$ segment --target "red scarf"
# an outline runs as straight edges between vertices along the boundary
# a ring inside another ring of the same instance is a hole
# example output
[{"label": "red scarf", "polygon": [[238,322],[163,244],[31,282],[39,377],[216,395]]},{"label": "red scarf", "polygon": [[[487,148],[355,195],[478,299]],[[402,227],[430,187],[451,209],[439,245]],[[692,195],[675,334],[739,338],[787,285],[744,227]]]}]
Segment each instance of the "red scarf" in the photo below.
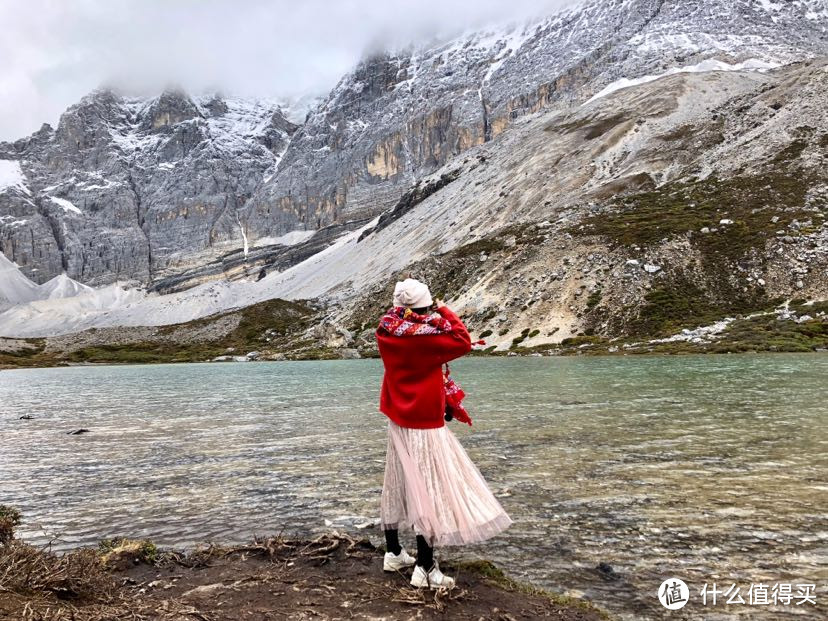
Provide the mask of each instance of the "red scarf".
[{"label": "red scarf", "polygon": [[472,426],[472,421],[470,415],[462,405],[462,401],[465,396],[465,392],[454,381],[451,377],[448,364],[445,364],[444,376],[444,386],[446,397],[446,411],[445,416],[446,420],[454,419]]},{"label": "red scarf", "polygon": [[452,327],[449,321],[438,315],[421,315],[405,307],[393,307],[380,320],[379,328],[394,336],[410,336],[430,334],[439,334],[451,332]]}]

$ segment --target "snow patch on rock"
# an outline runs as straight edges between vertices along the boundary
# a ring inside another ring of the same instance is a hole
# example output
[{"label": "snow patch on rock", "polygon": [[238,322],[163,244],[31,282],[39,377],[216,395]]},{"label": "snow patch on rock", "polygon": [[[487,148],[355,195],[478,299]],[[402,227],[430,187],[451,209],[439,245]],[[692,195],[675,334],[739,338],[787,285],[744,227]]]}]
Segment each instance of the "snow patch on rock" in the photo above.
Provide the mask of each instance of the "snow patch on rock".
[{"label": "snow patch on rock", "polygon": [[294,230],[280,236],[272,237],[262,237],[257,239],[253,242],[254,247],[259,247],[273,245],[293,246],[304,242],[310,239],[317,231],[311,230]]},{"label": "snow patch on rock", "polygon": [[19,162],[12,160],[0,160],[0,192],[4,192],[11,189],[15,189],[27,195],[32,195],[26,183],[26,178],[20,166]]},{"label": "snow patch on rock", "polygon": [[50,197],[49,198],[52,202],[60,207],[67,213],[72,213],[78,215],[82,215],[82,211],[71,202],[65,199],[57,197]]},{"label": "snow patch on rock", "polygon": [[779,67],[780,63],[769,62],[757,59],[750,59],[735,65],[712,59],[708,59],[694,65],[689,66],[672,68],[661,74],[644,76],[633,79],[622,78],[608,85],[585,102],[585,105],[619,90],[651,82],[667,76],[683,73],[696,73],[714,71],[765,71]]}]

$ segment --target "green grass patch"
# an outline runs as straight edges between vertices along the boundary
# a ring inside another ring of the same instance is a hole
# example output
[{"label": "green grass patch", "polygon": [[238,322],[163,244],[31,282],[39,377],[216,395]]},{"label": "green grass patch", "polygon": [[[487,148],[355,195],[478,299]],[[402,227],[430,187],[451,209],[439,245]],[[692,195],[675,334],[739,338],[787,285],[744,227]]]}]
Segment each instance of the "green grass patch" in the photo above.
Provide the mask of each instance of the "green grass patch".
[{"label": "green grass patch", "polygon": [[809,352],[819,349],[828,349],[828,321],[816,318],[802,323],[786,320],[780,320],[774,315],[770,315],[734,321],[725,331],[717,343],[712,346],[710,350],[715,353],[728,352],[762,351],[781,352]]},{"label": "green grass patch", "polygon": [[25,341],[27,346],[19,349],[0,351],[0,368],[6,367],[10,368],[38,366],[53,366],[59,363],[55,354],[46,354],[45,351],[46,340],[41,338],[30,338],[28,339],[18,339]]},{"label": "green grass patch", "polygon": [[20,523],[22,518],[20,511],[13,507],[6,505],[0,504],[0,545],[4,544],[12,540],[14,536],[14,532],[16,528]]},{"label": "green grass patch", "polygon": [[491,254],[501,251],[506,248],[505,244],[502,240],[495,238],[484,238],[457,248],[452,253],[457,258],[466,258],[479,255],[480,253]]},{"label": "green grass patch", "polygon": [[599,345],[604,343],[607,341],[603,337],[595,335],[580,335],[572,337],[566,338],[562,340],[560,345],[563,347],[580,347],[586,345]]},{"label": "green grass patch", "polygon": [[[767,239],[774,236],[777,230],[785,229],[795,219],[806,219],[814,215],[804,210],[810,178],[802,169],[774,170],[765,174],[721,179],[713,177],[700,181],[672,182],[655,190],[630,195],[616,199],[609,212],[590,216],[568,231],[574,235],[599,235],[620,246],[652,246],[666,239],[690,233],[692,242],[705,257],[732,261],[740,259],[752,249],[762,248]],[[705,227],[718,230],[707,234],[699,233]],[[719,225],[721,219],[733,220],[731,225]]]},{"label": "green grass patch", "polygon": [[[303,303],[275,299],[263,302],[229,313],[159,328],[159,333],[167,337],[181,335],[177,340],[144,341],[121,344],[102,344],[85,347],[69,353],[62,359],[69,362],[78,363],[148,364],[157,363],[198,362],[208,360],[224,354],[231,348],[239,355],[265,347],[278,349],[292,347],[291,337],[307,328],[314,313]],[[205,329],[233,312],[241,315],[238,326],[228,334],[206,342],[186,342],[188,332]],[[274,335],[269,343],[266,339],[268,330]],[[321,352],[322,357],[336,357],[332,354]]]},{"label": "green grass patch", "polygon": [[195,362],[207,360],[223,353],[223,349],[215,346],[195,345],[186,345],[162,342],[139,342],[124,344],[104,344],[82,348],[66,355],[65,360],[76,363],[107,363],[140,364],[176,362]]},{"label": "green grass patch", "polygon": [[453,569],[460,573],[464,571],[478,575],[490,581],[497,586],[509,591],[541,596],[547,598],[553,603],[561,607],[578,609],[590,612],[597,615],[602,619],[608,620],[612,618],[607,612],[584,600],[551,592],[527,583],[517,581],[509,577],[490,560],[484,559],[480,560],[458,561],[446,562],[446,567]]},{"label": "green grass patch", "polygon": [[125,538],[114,538],[112,539],[104,539],[99,543],[98,550],[102,557],[102,561],[105,565],[122,558],[126,558],[134,562],[136,561],[151,565],[158,561],[159,551],[156,545],[148,540],[132,540]]},{"label": "green grass patch", "polygon": [[602,299],[602,290],[596,290],[589,295],[586,302],[586,308],[591,310],[598,306]]},{"label": "green grass patch", "polygon": [[[510,349],[514,349],[518,347],[523,341],[530,337],[530,328],[525,328],[518,337],[514,338],[510,347]],[[538,334],[537,330],[535,334]]]}]

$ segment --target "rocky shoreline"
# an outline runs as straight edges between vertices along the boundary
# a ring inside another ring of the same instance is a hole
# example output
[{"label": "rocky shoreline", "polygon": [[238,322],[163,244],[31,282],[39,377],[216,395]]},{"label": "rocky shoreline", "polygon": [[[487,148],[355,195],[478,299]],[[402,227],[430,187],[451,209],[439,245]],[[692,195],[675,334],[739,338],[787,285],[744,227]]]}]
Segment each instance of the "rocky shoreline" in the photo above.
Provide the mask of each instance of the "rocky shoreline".
[{"label": "rocky shoreline", "polygon": [[409,574],[382,572],[382,551],[368,541],[334,531],[310,540],[276,536],[233,547],[206,545],[187,552],[161,550],[149,541],[104,540],[97,549],[82,548],[60,555],[13,538],[9,509],[0,505],[0,531],[5,509],[8,528],[0,533],[0,618],[52,621],[62,620],[95,621],[121,618],[172,621],[304,619],[437,619],[476,620],[555,619],[563,621],[597,621],[610,618],[606,613],[584,601],[560,596],[512,580],[489,561],[442,562],[440,567],[458,578],[453,590],[419,590],[408,585]]},{"label": "rocky shoreline", "polygon": [[[136,364],[190,362],[228,362],[378,358],[374,336],[374,327],[366,322],[357,325],[353,319],[333,320],[324,308],[310,303],[271,300],[253,306],[181,324],[166,326],[92,329],[77,333],[47,338],[0,338],[0,369],[107,364]],[[656,333],[648,336],[634,335],[614,338],[582,333],[556,342],[550,337],[545,343],[534,330],[526,328],[513,339],[475,347],[471,356],[547,356],[794,352],[828,352],[828,302],[789,300],[776,306],[748,314],[721,318],[709,325],[693,328],[683,328],[668,336]],[[474,339],[487,339],[492,336],[485,320],[471,315],[466,320]]]}]

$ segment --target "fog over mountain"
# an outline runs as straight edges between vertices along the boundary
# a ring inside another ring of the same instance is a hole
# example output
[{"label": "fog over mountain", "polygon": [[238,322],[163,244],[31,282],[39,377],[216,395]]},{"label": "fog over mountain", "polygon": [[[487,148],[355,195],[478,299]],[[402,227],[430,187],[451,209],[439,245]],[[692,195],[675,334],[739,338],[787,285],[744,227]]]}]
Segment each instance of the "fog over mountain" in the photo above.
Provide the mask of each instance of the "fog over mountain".
[{"label": "fog over mountain", "polygon": [[567,0],[521,0],[505,3],[495,0],[425,0],[418,2],[381,2],[374,0],[323,1],[243,0],[239,2],[135,0],[114,3],[94,1],[65,3],[34,0],[0,3],[0,22],[5,25],[0,52],[0,140],[13,140],[37,130],[43,122],[56,123],[60,113],[91,90],[107,85],[154,93],[174,83],[191,92],[222,90],[236,95],[289,98],[323,94],[368,51],[455,36],[488,24],[524,20],[572,2]]}]

